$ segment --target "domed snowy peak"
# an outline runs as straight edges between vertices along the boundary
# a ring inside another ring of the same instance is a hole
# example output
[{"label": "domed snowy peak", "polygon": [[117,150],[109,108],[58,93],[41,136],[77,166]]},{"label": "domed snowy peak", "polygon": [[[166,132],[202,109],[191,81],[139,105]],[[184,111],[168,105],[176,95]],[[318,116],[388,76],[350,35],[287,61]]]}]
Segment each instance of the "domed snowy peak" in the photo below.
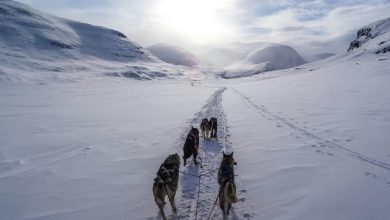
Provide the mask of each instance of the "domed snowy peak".
[{"label": "domed snowy peak", "polygon": [[247,55],[244,60],[235,63],[227,67],[225,72],[221,77],[228,78],[235,78],[244,77],[268,71],[284,69],[290,68],[304,64],[304,61],[300,55],[291,47],[285,45],[269,44],[254,50]]},{"label": "domed snowy peak", "polygon": [[288,46],[282,45],[269,45],[262,48],[259,48],[253,51],[246,56],[245,61],[250,64],[258,64],[267,63],[267,70],[276,70],[289,68],[297,66],[303,64],[304,62],[300,55],[292,48]]},{"label": "domed snowy peak", "polygon": [[166,44],[156,44],[158,45],[153,45],[147,48],[147,49],[160,59],[165,62],[170,63],[176,65],[180,65],[184,66],[191,67],[195,66],[199,64],[199,62],[194,55],[182,48],[177,46]]},{"label": "domed snowy peak", "polygon": [[359,51],[368,51],[376,54],[390,52],[390,17],[385,19],[379,20],[368,25],[358,30],[356,39],[351,42],[348,51],[356,50]]}]

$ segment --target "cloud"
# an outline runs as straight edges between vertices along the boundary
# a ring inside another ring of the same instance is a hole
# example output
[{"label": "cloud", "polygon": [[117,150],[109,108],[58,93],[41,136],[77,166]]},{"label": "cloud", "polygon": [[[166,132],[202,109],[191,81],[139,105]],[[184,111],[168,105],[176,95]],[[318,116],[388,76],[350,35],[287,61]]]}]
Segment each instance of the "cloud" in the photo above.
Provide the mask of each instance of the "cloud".
[{"label": "cloud", "polygon": [[268,16],[260,17],[256,18],[250,25],[251,28],[263,28],[271,31],[266,35],[262,34],[259,38],[253,33],[250,40],[263,40],[280,42],[310,40],[317,39],[317,40],[337,37],[349,32],[354,31],[363,26],[376,20],[387,17],[390,10],[390,3],[373,5],[364,4],[349,6],[343,6],[331,9],[325,13],[319,9],[313,14],[324,14],[314,19],[301,19],[307,15],[312,17],[313,11],[300,8],[288,8]]},{"label": "cloud", "polygon": [[[214,43],[226,43],[232,41],[264,41],[276,43],[286,43],[292,45],[302,45],[311,42],[327,42],[331,40],[348,41],[357,29],[373,21],[389,16],[390,4],[389,0],[308,0],[304,1],[292,0],[214,0],[210,1],[200,0],[144,0],[140,1],[134,0],[58,0],[54,1],[40,0],[20,0],[39,9],[44,10],[59,16],[116,29],[126,34],[131,39],[145,46],[157,43],[169,43],[185,47],[191,45]],[[190,11],[192,18],[180,18],[188,13],[177,13],[178,17],[171,16],[171,24],[163,23],[161,14],[167,17],[177,2],[181,4],[194,4],[194,10]],[[162,13],[155,10],[156,6],[163,2],[170,2],[175,4],[168,4],[170,11]],[[206,28],[201,25],[205,23],[209,26]],[[192,35],[188,33],[192,31]]]}]

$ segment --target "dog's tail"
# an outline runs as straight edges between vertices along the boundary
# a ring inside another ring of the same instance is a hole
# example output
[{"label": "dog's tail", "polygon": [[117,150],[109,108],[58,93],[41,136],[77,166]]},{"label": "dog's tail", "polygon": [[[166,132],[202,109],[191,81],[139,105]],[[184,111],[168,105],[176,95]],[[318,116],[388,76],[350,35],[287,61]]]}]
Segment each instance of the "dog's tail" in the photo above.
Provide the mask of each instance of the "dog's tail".
[{"label": "dog's tail", "polygon": [[234,184],[231,182],[227,182],[226,185],[226,196],[228,200],[232,203],[236,203],[237,201],[236,192]]}]

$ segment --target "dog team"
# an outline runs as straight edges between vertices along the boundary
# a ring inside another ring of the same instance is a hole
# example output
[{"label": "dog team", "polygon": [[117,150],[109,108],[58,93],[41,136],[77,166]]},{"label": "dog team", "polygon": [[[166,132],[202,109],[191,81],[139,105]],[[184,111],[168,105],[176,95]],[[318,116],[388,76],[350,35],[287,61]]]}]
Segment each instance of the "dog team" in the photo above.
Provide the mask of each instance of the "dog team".
[{"label": "dog team", "polygon": [[[157,177],[154,179],[153,190],[155,201],[160,211],[162,219],[167,220],[164,211],[165,200],[167,196],[173,211],[177,218],[177,210],[175,202],[175,195],[178,188],[180,163],[180,156],[176,153],[167,157],[160,167],[157,173]],[[237,164],[234,160],[232,152],[230,155],[224,153],[219,167],[217,180],[220,186],[218,195],[220,208],[221,208],[224,220],[226,219],[229,214],[232,204],[237,202],[236,191],[236,187],[234,181],[234,170],[233,166]],[[183,148],[183,153],[184,167],[187,163],[186,160],[192,156],[195,165],[199,164],[196,159],[199,154],[199,129],[192,127],[191,128],[186,138]],[[211,116],[210,121],[206,118],[201,121],[200,127],[202,136],[204,139],[217,138],[217,118]]]}]

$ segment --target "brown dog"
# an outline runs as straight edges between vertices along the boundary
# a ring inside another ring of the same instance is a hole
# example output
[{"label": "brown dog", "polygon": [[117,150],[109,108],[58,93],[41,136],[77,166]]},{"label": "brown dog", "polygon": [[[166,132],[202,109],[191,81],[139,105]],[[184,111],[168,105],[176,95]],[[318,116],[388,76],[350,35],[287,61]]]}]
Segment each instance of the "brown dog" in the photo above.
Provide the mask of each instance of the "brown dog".
[{"label": "brown dog", "polygon": [[210,137],[213,138],[217,138],[217,129],[218,127],[217,122],[217,118],[213,117],[211,117],[209,121],[210,133],[211,131]]},{"label": "brown dog", "polygon": [[210,138],[210,126],[209,122],[207,118],[204,118],[201,123],[200,126],[201,131],[202,135],[202,137],[206,139]]}]

